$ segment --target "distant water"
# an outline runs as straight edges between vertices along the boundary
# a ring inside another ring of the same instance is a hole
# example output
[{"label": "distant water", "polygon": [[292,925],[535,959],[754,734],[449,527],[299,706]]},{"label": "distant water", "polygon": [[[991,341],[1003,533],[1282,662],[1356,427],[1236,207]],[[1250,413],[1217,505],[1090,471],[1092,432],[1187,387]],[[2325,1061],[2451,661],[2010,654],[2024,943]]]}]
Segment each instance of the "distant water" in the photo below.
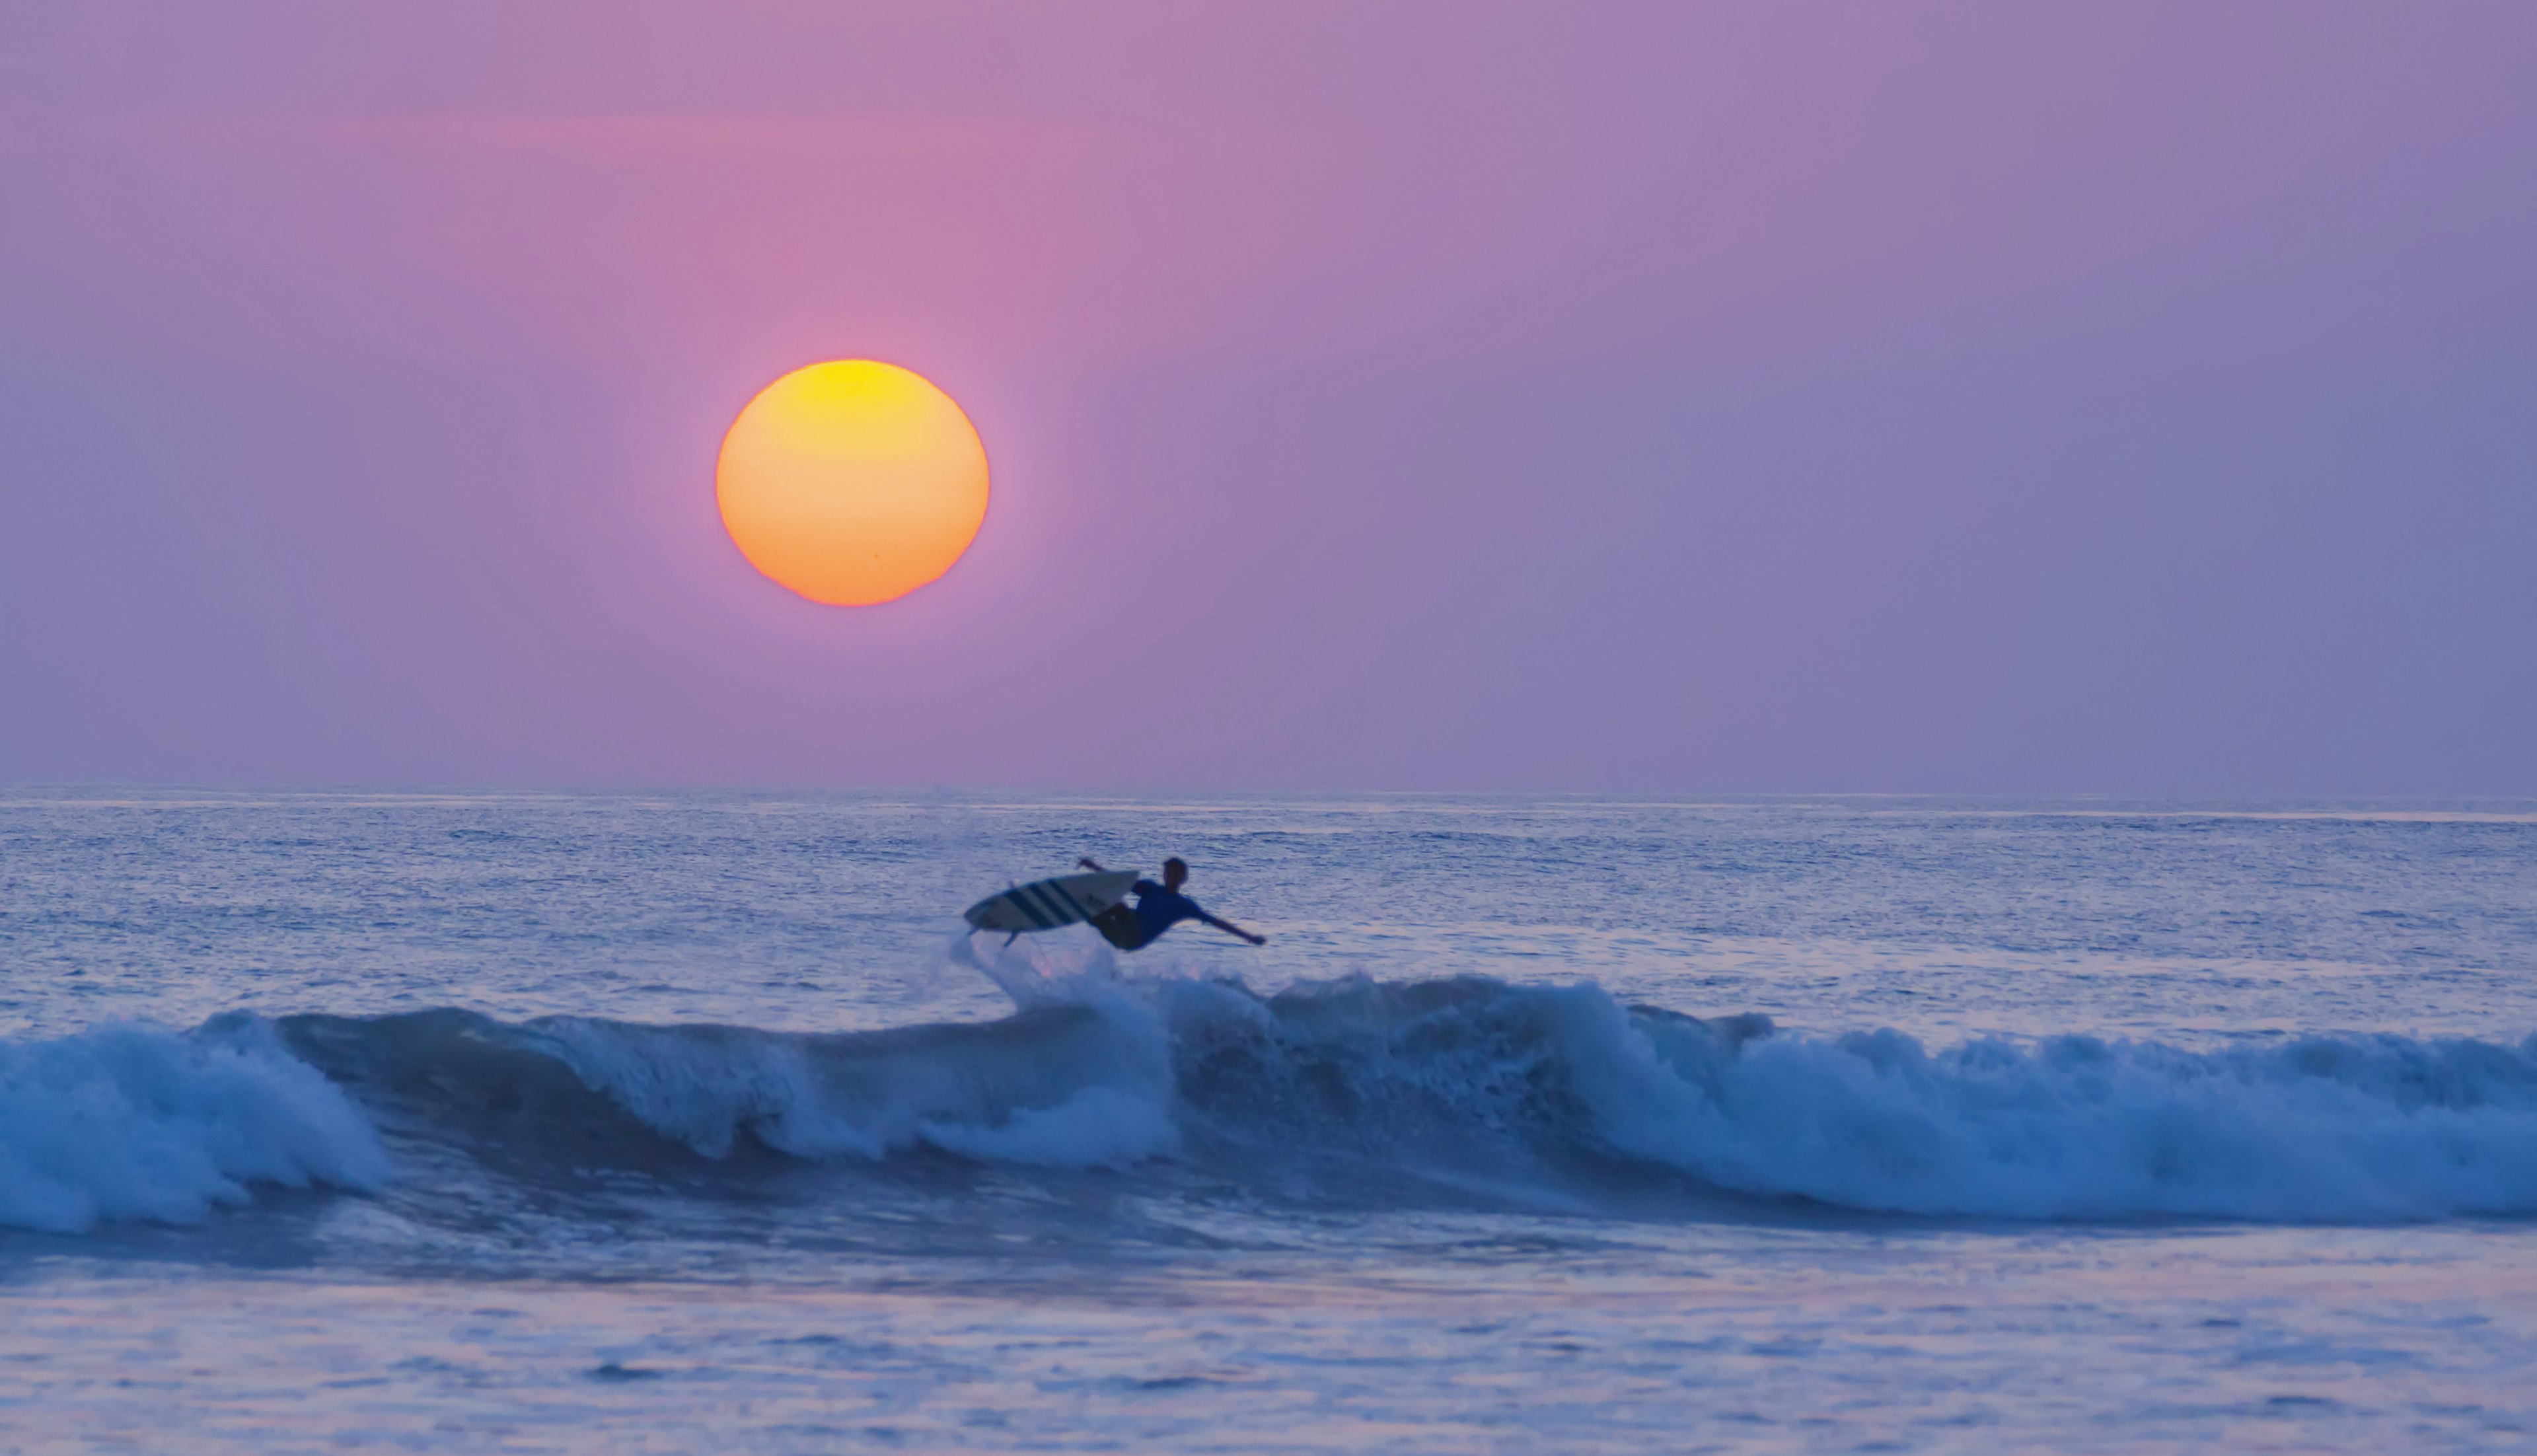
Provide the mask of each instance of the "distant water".
[{"label": "distant water", "polygon": [[[1133,800],[967,795],[206,794],[17,791],[0,803],[0,1448],[805,1449],[1612,1450],[2529,1450],[2537,1435],[2537,803],[2151,804],[1856,798],[1692,802],[1427,798]],[[963,905],[1086,854],[1129,866],[1187,856],[1203,902],[1272,936],[1261,951],[1190,926],[1124,958],[1079,928],[1008,943],[958,934]]]}]

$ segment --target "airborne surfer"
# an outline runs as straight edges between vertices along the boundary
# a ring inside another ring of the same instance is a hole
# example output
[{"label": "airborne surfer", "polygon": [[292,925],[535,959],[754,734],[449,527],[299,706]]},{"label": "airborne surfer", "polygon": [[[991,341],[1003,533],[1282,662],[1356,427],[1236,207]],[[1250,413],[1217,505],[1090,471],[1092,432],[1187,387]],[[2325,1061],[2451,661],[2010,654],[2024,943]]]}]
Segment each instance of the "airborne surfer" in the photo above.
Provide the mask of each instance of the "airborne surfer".
[{"label": "airborne surfer", "polygon": [[[1177,922],[1194,919],[1259,946],[1268,938],[1206,913],[1198,903],[1179,892],[1189,874],[1187,863],[1176,856],[1164,860],[1161,883],[1139,879],[1132,887],[1136,905],[1116,904],[1089,921],[1115,948],[1131,952],[1148,945]],[[1088,856],[1077,859],[1080,866],[1098,872],[1104,868]]]}]

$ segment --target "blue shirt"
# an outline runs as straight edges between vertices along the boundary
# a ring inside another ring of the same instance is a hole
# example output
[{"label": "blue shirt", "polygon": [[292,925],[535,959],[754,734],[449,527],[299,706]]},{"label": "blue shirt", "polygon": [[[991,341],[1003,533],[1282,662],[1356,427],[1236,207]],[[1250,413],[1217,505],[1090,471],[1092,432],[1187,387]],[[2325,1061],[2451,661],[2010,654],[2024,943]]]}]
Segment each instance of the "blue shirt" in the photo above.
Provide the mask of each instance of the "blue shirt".
[{"label": "blue shirt", "polygon": [[1183,920],[1204,918],[1204,913],[1195,901],[1152,881],[1139,879],[1131,888],[1138,898],[1133,912],[1138,927],[1141,944],[1149,943],[1173,925]]}]

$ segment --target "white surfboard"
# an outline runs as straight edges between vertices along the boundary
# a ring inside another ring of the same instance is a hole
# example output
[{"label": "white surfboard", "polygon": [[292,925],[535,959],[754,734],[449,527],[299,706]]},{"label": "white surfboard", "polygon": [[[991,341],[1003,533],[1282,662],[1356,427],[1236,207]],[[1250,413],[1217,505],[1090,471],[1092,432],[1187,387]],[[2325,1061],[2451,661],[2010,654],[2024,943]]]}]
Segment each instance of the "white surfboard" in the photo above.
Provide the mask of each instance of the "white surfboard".
[{"label": "white surfboard", "polygon": [[1018,934],[1085,921],[1124,902],[1140,872],[1123,870],[1074,874],[1023,884],[976,903],[964,913],[972,929]]}]

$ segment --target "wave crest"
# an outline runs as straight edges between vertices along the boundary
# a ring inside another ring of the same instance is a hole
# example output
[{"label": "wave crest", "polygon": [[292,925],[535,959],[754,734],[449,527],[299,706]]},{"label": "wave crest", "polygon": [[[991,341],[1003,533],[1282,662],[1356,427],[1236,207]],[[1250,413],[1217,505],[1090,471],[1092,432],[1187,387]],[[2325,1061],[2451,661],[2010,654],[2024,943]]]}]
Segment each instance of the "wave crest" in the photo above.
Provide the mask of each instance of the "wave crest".
[{"label": "wave crest", "polygon": [[369,1122],[334,1085],[277,1045],[261,1022],[224,1018],[187,1037],[135,1028],[111,1028],[51,1040],[0,1045],[0,1225],[51,1232],[81,1232],[104,1220],[200,1221],[216,1206],[244,1203],[251,1183],[374,1189],[389,1176],[389,1162]]},{"label": "wave crest", "polygon": [[387,1174],[378,1132],[512,1180],[553,1179],[593,1169],[646,1169],[726,1181],[763,1164],[827,1161],[846,1171],[915,1155],[1021,1168],[1107,1169],[1155,1190],[1360,1206],[1450,1196],[1589,1209],[1686,1195],[1695,1217],[1724,1194],[1892,1214],[2046,1219],[2190,1216],[2281,1222],[2537,1214],[2537,1039],[2515,1044],[2344,1035],[2204,1050],[2077,1036],[1931,1048],[1893,1030],[1825,1036],[1783,1032],[1758,1015],[1709,1021],[1616,1001],[1596,985],[1518,986],[1480,978],[1399,982],[1353,979],[1261,995],[1234,981],[1168,980],[1133,984],[1087,975],[1003,1021],[825,1035],[557,1017],[514,1025],[453,1009],[377,1018],[222,1019],[186,1038],[124,1030],[0,1049],[0,1223],[77,1230],[103,1218],[194,1219],[258,1182],[375,1187]]},{"label": "wave crest", "polygon": [[2381,1037],[2307,1038],[2280,1045],[2200,1051],[2068,1035],[2032,1045],[1985,1040],[1935,1052],[1898,1032],[1775,1039],[1722,1059],[1711,1045],[1651,1028],[1643,1038],[1617,1039],[1593,1075],[1600,1130],[1619,1147],[1724,1187],[1879,1211],[2040,1218],[2197,1215],[2283,1221],[2408,1218],[2537,1212],[2537,1046]]},{"label": "wave crest", "polygon": [[[2374,1220],[2537,1212],[2537,1045],[2358,1035],[2206,1050],[2071,1036],[2030,1044],[1988,1039],[1934,1050],[1893,1030],[1824,1037],[1782,1032],[1761,1016],[1707,1020],[1618,1002],[1594,984],[1529,988],[1477,977],[1402,983],[1351,979],[1262,996],[1233,981],[1172,980],[1129,985],[1092,976],[1002,1022],[821,1036],[553,1018],[517,1027],[472,1018],[470,1033],[591,1104],[573,1116],[605,1116],[707,1159],[756,1145],[796,1158],[875,1160],[925,1147],[991,1164],[1125,1168],[1159,1157],[1286,1196],[1383,1202],[1409,1181],[1565,1197],[1650,1181],[1881,1213],[2048,1219],[2205,1216],[2258,1220]],[[555,1098],[493,1098],[554,1124]],[[389,1023],[332,1023],[362,1031],[372,1060]]]}]

